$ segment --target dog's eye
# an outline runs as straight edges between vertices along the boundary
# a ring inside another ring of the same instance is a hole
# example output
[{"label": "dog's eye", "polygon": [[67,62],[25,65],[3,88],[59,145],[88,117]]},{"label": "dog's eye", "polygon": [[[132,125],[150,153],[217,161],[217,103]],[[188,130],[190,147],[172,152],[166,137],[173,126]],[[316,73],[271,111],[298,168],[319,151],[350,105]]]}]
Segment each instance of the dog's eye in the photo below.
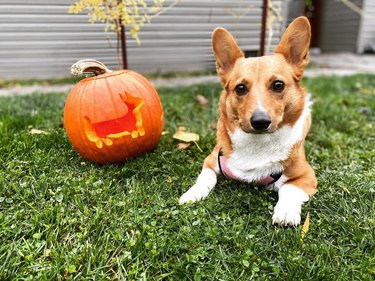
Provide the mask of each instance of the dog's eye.
[{"label": "dog's eye", "polygon": [[235,91],[237,95],[241,96],[246,94],[248,90],[247,91],[247,87],[243,84],[240,84],[236,86]]},{"label": "dog's eye", "polygon": [[284,82],[283,82],[279,80],[275,80],[272,84],[271,87],[273,91],[278,92],[282,92],[284,90],[285,86]]}]

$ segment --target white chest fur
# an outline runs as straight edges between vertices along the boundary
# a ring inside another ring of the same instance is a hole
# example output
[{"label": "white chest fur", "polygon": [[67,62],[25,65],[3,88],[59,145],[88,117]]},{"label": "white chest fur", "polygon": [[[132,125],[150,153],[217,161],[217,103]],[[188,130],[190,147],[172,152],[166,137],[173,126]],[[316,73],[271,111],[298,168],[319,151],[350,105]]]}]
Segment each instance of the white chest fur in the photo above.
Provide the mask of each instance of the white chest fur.
[{"label": "white chest fur", "polygon": [[305,107],[301,115],[294,126],[284,126],[272,134],[249,134],[244,132],[238,128],[230,135],[233,147],[233,152],[228,158],[228,167],[234,175],[243,180],[250,182],[259,180],[271,174],[281,172],[283,168],[280,162],[287,159],[293,146],[304,138],[304,126],[306,119],[310,113],[310,107],[311,103],[308,97],[305,103]]}]

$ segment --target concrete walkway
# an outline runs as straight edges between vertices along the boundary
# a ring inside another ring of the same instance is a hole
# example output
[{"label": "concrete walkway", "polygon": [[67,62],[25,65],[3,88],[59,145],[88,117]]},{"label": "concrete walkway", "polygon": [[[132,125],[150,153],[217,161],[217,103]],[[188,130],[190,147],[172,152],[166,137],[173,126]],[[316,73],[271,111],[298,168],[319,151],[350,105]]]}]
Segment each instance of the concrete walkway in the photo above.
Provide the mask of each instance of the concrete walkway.
[{"label": "concrete walkway", "polygon": [[330,54],[310,55],[310,63],[313,67],[306,70],[304,75],[311,77],[322,75],[335,75],[342,76],[351,75],[359,73],[368,73],[375,74],[375,55],[371,54],[359,55],[351,53],[340,53],[336,54]]},{"label": "concrete walkway", "polygon": [[[314,77],[324,75],[330,75],[345,76],[360,73],[368,73],[375,74],[375,55],[358,55],[350,53],[342,53],[338,54],[330,54],[310,55],[310,62],[313,67],[305,70],[305,77]],[[54,93],[69,92],[74,85],[69,84],[67,85],[59,85],[45,86],[41,85],[17,87],[0,89],[0,96],[9,96],[30,94],[35,92],[42,93]],[[217,75],[209,75],[207,76],[188,77],[180,78],[161,79],[151,80],[151,81],[156,88],[161,87],[191,86],[189,85],[219,82]]]},{"label": "concrete walkway", "polygon": [[[64,85],[51,85],[47,86],[39,85],[25,86],[8,88],[0,89],[0,97],[5,96],[25,95],[35,93],[68,93],[72,89],[74,85],[70,84],[66,84]],[[190,77],[181,78],[177,78],[159,79],[151,80],[151,82],[156,88],[161,87],[165,87],[188,86],[196,84],[212,83],[219,82],[219,77],[212,75],[208,75],[204,76]]]}]

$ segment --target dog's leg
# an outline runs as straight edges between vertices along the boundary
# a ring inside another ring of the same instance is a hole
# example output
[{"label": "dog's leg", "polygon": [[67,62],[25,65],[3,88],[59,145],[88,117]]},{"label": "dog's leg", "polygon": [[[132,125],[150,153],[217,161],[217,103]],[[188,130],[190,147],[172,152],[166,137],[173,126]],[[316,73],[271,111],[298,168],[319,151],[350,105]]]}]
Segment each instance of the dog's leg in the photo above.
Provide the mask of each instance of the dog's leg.
[{"label": "dog's leg", "polygon": [[214,151],[205,159],[204,163],[203,168],[194,185],[186,192],[179,198],[179,203],[182,204],[189,202],[194,202],[205,198],[209,195],[210,191],[214,188],[217,182],[217,175],[219,172],[217,166],[218,149],[214,149]]},{"label": "dog's leg", "polygon": [[309,200],[309,197],[316,193],[317,189],[316,190],[317,182],[314,173],[312,169],[308,164],[306,173],[302,176],[298,178],[286,182],[286,184],[282,185],[278,191],[279,198],[277,203],[274,209],[273,219],[273,225],[275,223],[287,226],[296,226],[300,224],[301,220],[301,208],[303,204]]}]

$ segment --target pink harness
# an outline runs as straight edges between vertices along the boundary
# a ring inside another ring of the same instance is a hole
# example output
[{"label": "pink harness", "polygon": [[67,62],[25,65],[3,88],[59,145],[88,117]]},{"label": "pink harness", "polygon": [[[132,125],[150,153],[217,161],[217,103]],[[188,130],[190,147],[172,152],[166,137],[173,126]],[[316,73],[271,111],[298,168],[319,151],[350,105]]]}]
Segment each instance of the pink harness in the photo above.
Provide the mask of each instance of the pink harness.
[{"label": "pink harness", "polygon": [[[218,156],[218,164],[220,171],[222,175],[228,178],[233,179],[237,181],[244,182],[243,180],[234,175],[232,171],[229,168],[227,163],[228,159],[224,156],[223,155],[221,150],[220,149]],[[272,184],[276,182],[282,175],[281,171],[280,173],[274,174],[272,174],[261,179],[253,183],[259,186],[267,186]]]}]

